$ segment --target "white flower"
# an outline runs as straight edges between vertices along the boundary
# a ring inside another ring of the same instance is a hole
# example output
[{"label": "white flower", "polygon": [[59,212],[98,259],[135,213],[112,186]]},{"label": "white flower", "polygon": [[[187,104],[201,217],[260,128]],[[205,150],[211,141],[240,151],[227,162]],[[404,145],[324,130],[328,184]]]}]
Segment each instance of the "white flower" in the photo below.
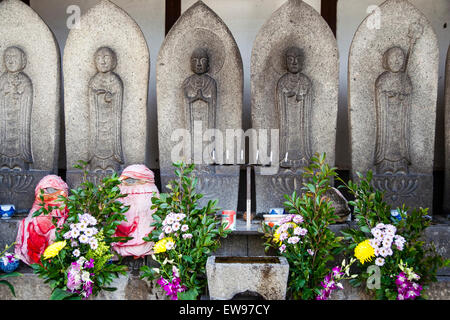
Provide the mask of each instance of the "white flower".
[{"label": "white flower", "polygon": [[378,266],[383,266],[385,262],[385,260],[383,258],[379,257],[375,259],[375,264]]},{"label": "white flower", "polygon": [[288,243],[293,244],[295,244],[299,242],[300,238],[295,236],[294,237],[290,237],[288,240]]},{"label": "white flower", "polygon": [[383,248],[380,248],[380,254],[381,256],[386,257],[388,255],[387,252],[386,248],[385,247],[381,247]]},{"label": "white flower", "polygon": [[289,228],[289,225],[287,224],[282,224],[279,229],[280,232],[284,232],[288,230],[287,229]]},{"label": "white flower", "polygon": [[159,240],[163,240],[161,239],[165,238],[165,233],[163,232],[159,235],[158,239],[159,237]]},{"label": "white flower", "polygon": [[75,228],[76,229],[72,229],[71,234],[72,238],[76,239],[80,234],[80,231],[79,230]]},{"label": "white flower", "polygon": [[72,252],[73,256],[78,257],[79,257],[80,253],[80,250],[78,249],[76,249]]},{"label": "white flower", "polygon": [[92,237],[89,241],[90,248],[93,250],[96,250],[98,247],[98,243],[97,239],[93,238]]},{"label": "white flower", "polygon": [[166,226],[163,231],[167,234],[173,233],[171,232],[173,231],[171,226]]},{"label": "white flower", "polygon": [[343,283],[337,283],[336,285],[339,289],[343,290],[344,288],[342,284]]},{"label": "white flower", "polygon": [[77,224],[77,229],[79,229],[81,231],[85,231],[88,226],[88,224],[84,221],[81,222]]},{"label": "white flower", "polygon": [[85,257],[81,256],[77,261],[77,264],[81,266],[87,261]]},{"label": "white flower", "polygon": [[81,274],[81,279],[85,282],[90,281],[90,273],[86,271],[83,271]]},{"label": "white flower", "polygon": [[80,243],[88,243],[89,241],[89,237],[84,234],[80,235],[79,239]]},{"label": "white flower", "polygon": [[173,274],[175,277],[179,277],[179,271],[177,267],[175,266],[173,266],[172,269]]},{"label": "white flower", "polygon": [[403,248],[403,244],[399,245],[400,244],[396,244],[397,248],[399,251],[403,251],[404,247]]},{"label": "white flower", "polygon": [[301,228],[300,227],[296,227],[295,229],[294,227],[294,234],[296,235],[300,235],[301,231]]},{"label": "white flower", "polygon": [[282,254],[285,250],[286,248],[286,246],[284,243],[282,246],[281,245],[279,249]]},{"label": "white flower", "polygon": [[281,242],[282,241],[283,241],[287,239],[288,237],[288,233],[284,232],[282,232],[279,238]]},{"label": "white flower", "polygon": [[84,233],[86,236],[91,237],[93,236],[93,233],[92,228],[87,228]]},{"label": "white flower", "polygon": [[387,248],[386,251],[387,255],[390,256],[394,253],[393,252],[391,248]]},{"label": "white flower", "polygon": [[190,239],[194,236],[192,234],[188,233],[189,234],[184,234],[182,235],[183,239]]},{"label": "white flower", "polygon": [[166,242],[165,246],[167,250],[172,250],[170,249],[174,248],[174,244],[175,246],[174,242],[170,241],[169,241],[167,242]]},{"label": "white flower", "polygon": [[72,223],[69,225],[71,230],[76,229],[77,229],[77,226],[74,224]]},{"label": "white flower", "polygon": [[70,245],[72,246],[70,247],[78,247],[78,243],[75,241],[71,241]]},{"label": "white flower", "polygon": [[304,220],[302,216],[300,215],[295,215],[293,219],[293,222],[297,224],[301,224]]},{"label": "white flower", "polygon": [[170,224],[169,225],[173,224],[175,220],[173,219],[175,218],[169,217],[168,217],[164,220],[166,220],[166,224]]},{"label": "white flower", "polygon": [[92,226],[96,225],[97,223],[97,219],[95,217],[91,216],[90,217],[88,221],[88,223]]},{"label": "white flower", "polygon": [[377,244],[377,240],[375,239],[371,239],[369,240],[370,246],[374,248],[374,250],[380,246]]},{"label": "white flower", "polygon": [[172,226],[173,231],[178,231],[180,229],[181,225],[179,222],[175,222]]},{"label": "white flower", "polygon": [[382,233],[380,229],[376,228],[372,228],[371,231],[372,235],[376,238],[379,238],[380,237]]},{"label": "white flower", "polygon": [[390,248],[392,244],[392,238],[386,237],[385,239],[384,237],[383,243],[383,247]]},{"label": "white flower", "polygon": [[301,236],[305,236],[307,233],[307,229],[303,228],[301,228],[300,233]]},{"label": "white flower", "polygon": [[65,240],[66,238],[66,240],[72,237],[72,235],[71,231],[66,232],[63,236]]},{"label": "white flower", "polygon": [[381,223],[378,223],[376,226],[376,228],[381,229],[385,227],[385,224]]},{"label": "white flower", "polygon": [[394,225],[389,224],[385,226],[385,229],[386,233],[391,234],[392,236],[396,233],[397,229]]},{"label": "white flower", "polygon": [[374,252],[375,256],[379,256],[380,254],[380,249],[381,248],[378,247],[374,248]]},{"label": "white flower", "polygon": [[310,249],[307,249],[308,254],[312,256],[314,255],[314,251]]},{"label": "white flower", "polygon": [[181,226],[181,231],[184,232],[185,232],[189,230],[189,226],[185,224]]}]

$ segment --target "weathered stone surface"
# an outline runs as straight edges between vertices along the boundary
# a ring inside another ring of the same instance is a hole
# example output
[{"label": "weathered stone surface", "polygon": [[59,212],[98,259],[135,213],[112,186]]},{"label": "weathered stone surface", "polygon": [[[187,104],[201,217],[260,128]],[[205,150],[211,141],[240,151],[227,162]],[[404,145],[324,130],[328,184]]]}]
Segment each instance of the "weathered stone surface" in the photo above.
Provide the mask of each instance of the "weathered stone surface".
[{"label": "weathered stone surface", "polygon": [[[157,64],[157,90],[160,167],[163,192],[169,180],[174,177],[172,163],[178,160],[191,161],[197,164],[198,169],[196,174],[199,178],[197,192],[206,194],[200,203],[204,205],[209,199],[219,199],[218,206],[224,209],[236,210],[239,179],[239,169],[236,155],[240,156],[240,147],[237,152],[228,147],[225,139],[226,129],[241,129],[243,82],[242,60],[234,38],[222,20],[209,8],[202,1],[198,1],[183,13],[167,35],[159,53]],[[213,143],[211,138],[204,135],[205,129],[218,129],[223,135],[223,149],[216,139]],[[210,152],[205,152],[206,157],[202,157],[205,147],[211,147]],[[215,148],[215,162],[212,158],[212,148]],[[198,131],[193,125],[197,123],[202,126]],[[179,129],[189,130],[184,135]],[[226,168],[222,163],[229,164]],[[228,162],[226,157],[228,152]]]},{"label": "weathered stone surface", "polygon": [[[285,299],[289,268],[286,258],[282,257],[249,257],[251,258],[222,257],[226,259],[238,260],[235,262],[221,262],[221,257],[212,256],[208,258],[206,266],[210,299],[215,300],[227,300],[231,299],[236,295],[247,291],[257,293],[267,300],[283,300]],[[265,262],[249,262],[245,259],[259,259],[267,261]],[[274,259],[279,261],[275,262],[269,261],[268,259]]]},{"label": "weathered stone surface", "polygon": [[445,179],[444,202],[444,212],[450,215],[450,128],[450,67],[450,45],[447,54],[446,70],[445,75],[445,129],[445,154],[446,164]]},{"label": "weathered stone surface", "polygon": [[359,27],[353,38],[349,56],[349,75],[348,80],[352,154],[352,177],[356,179],[356,172],[366,173],[369,169],[374,171],[373,183],[375,187],[386,192],[386,198],[394,207],[404,203],[410,207],[432,207],[434,145],[439,53],[437,37],[426,17],[406,0],[387,0],[376,10],[381,20],[379,29],[373,27],[367,22],[375,12],[369,15]]},{"label": "weathered stone surface", "polygon": [[67,165],[67,179],[70,186],[79,185],[80,173],[72,167],[79,160],[88,161],[91,172],[96,171],[90,179],[98,179],[106,171],[119,171],[129,164],[146,162],[145,156],[147,125],[147,94],[149,71],[149,52],[146,41],[139,26],[126,12],[108,0],[102,0],[99,4],[93,7],[81,17],[80,28],[71,30],[66,43],[63,62],[64,76]]},{"label": "weathered stone surface", "polygon": [[[311,156],[315,153],[326,152],[328,164],[334,165],[338,90],[338,53],[336,40],[326,21],[309,5],[300,0],[289,0],[275,12],[259,31],[253,46],[251,62],[252,125],[253,129],[279,129],[279,140],[271,142],[267,148],[258,140],[258,146],[252,145],[251,153],[255,153],[257,148],[263,164],[268,164],[263,158],[269,158],[272,150],[272,168],[256,170],[256,213],[268,212],[271,207],[279,207],[283,201],[283,194],[291,194],[302,187],[302,167],[308,164]],[[271,143],[279,143],[278,149]]]},{"label": "weathered stone surface", "polygon": [[25,212],[30,208],[34,198],[34,188],[39,179],[57,169],[58,148],[59,144],[60,104],[60,62],[59,49],[52,32],[35,11],[19,0],[5,0],[0,3],[0,158],[0,203],[13,203],[18,211]]}]

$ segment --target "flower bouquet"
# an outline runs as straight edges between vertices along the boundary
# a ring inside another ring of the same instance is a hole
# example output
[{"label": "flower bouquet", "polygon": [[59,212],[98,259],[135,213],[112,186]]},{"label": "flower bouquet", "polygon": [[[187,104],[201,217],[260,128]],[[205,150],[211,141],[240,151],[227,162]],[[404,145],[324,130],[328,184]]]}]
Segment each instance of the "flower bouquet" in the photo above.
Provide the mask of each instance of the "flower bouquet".
[{"label": "flower bouquet", "polygon": [[3,279],[14,277],[21,276],[21,274],[15,271],[18,267],[20,262],[19,258],[14,254],[9,253],[8,250],[13,247],[15,243],[10,244],[12,245],[6,245],[4,250],[0,254],[0,269],[6,273],[0,275],[0,284],[8,286],[12,294],[15,296],[15,291],[13,286],[11,283]]},{"label": "flower bouquet", "polygon": [[226,237],[230,230],[224,230],[224,224],[215,216],[218,210],[215,206],[218,201],[209,201],[205,207],[199,208],[198,201],[203,195],[196,193],[197,177],[190,177],[195,166],[181,163],[175,163],[177,180],[171,181],[167,187],[170,193],[162,193],[159,198],[152,198],[153,207],[156,211],[153,215],[155,229],[144,240],[155,243],[152,259],[158,263],[159,268],[141,267],[142,277],[151,280],[157,280],[157,284],[164,289],[168,297],[173,300],[182,299],[192,300],[197,298],[206,286],[206,261],[210,253],[218,249],[220,237]]},{"label": "flower bouquet", "polygon": [[334,256],[342,251],[341,238],[337,237],[328,227],[338,219],[331,202],[325,195],[326,191],[330,189],[330,179],[336,175],[334,168],[330,168],[325,162],[325,154],[316,155],[311,160],[311,165],[304,169],[304,183],[303,192],[300,198],[295,191],[291,196],[285,195],[286,202],[284,204],[289,214],[280,221],[280,226],[271,226],[263,223],[263,228],[266,240],[266,252],[270,248],[274,248],[289,261],[290,273],[288,285],[290,293],[294,299],[312,299],[321,294],[323,287],[320,282],[332,271],[327,262],[334,260]]},{"label": "flower bouquet", "polygon": [[[85,179],[79,188],[71,191],[71,195],[67,198],[61,196],[62,207],[66,207],[68,211],[68,216],[64,224],[56,228],[55,241],[52,245],[48,246],[41,257],[40,264],[33,264],[34,271],[50,285],[52,289],[51,299],[87,299],[92,295],[96,296],[101,290],[112,291],[116,289],[107,286],[120,274],[126,274],[127,267],[120,264],[121,258],[117,263],[112,261],[114,256],[111,245],[116,242],[126,242],[130,238],[114,237],[117,226],[126,218],[124,214],[129,208],[117,200],[125,195],[120,194],[119,186],[120,182],[116,174],[103,179],[102,183],[97,186],[87,180],[85,170]],[[43,207],[34,215],[47,214],[53,209]]]},{"label": "flower bouquet", "polygon": [[341,231],[345,238],[350,243],[347,249],[347,253],[354,256],[358,259],[357,264],[361,272],[360,277],[349,281],[354,286],[359,286],[365,282],[369,291],[378,299],[403,300],[408,299],[425,298],[424,290],[430,282],[437,281],[436,274],[438,268],[448,265],[449,261],[442,258],[436,251],[434,243],[424,243],[424,232],[431,222],[427,213],[428,209],[408,210],[405,206],[398,208],[395,217],[391,213],[391,208],[383,199],[383,194],[379,191],[375,191],[371,184],[372,174],[370,170],[366,177],[358,174],[360,181],[357,185],[349,180],[347,188],[355,197],[354,201],[348,203],[354,207],[354,213],[357,220],[357,228]]}]

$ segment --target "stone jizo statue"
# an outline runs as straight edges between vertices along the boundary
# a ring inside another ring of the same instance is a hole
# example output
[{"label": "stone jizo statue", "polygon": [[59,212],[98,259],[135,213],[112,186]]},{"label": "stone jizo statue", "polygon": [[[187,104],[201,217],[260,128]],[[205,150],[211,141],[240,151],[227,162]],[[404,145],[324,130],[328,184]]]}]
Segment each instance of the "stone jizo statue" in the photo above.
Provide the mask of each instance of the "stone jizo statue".
[{"label": "stone jizo statue", "polygon": [[31,114],[33,102],[33,85],[31,79],[23,71],[27,64],[27,58],[25,52],[17,46],[11,46],[4,51],[3,58],[4,67],[6,71],[0,76],[0,169],[6,168],[9,169],[28,170],[29,166],[33,161],[31,146],[30,130],[31,122]]},{"label": "stone jizo statue", "polygon": [[410,162],[409,147],[410,134],[409,136],[412,86],[410,78],[406,72],[405,68],[406,58],[403,50],[399,47],[392,47],[385,52],[383,58],[383,66],[386,71],[381,74],[376,81],[375,86],[376,93],[375,98],[377,117],[377,140],[375,158],[375,162],[377,173],[382,174],[397,174],[395,173],[407,174]]},{"label": "stone jizo statue", "polygon": [[[208,74],[210,61],[208,53],[205,48],[196,48],[192,54],[190,63],[193,74],[186,79],[182,85],[185,99],[185,115],[186,127],[191,133],[191,158],[193,163],[194,157],[194,122],[201,122],[203,132],[207,129],[215,129],[216,124],[217,85],[215,80]],[[204,148],[197,148],[199,153]],[[198,156],[201,158],[201,154]]]},{"label": "stone jizo statue", "polygon": [[117,65],[117,58],[115,52],[111,49],[107,47],[102,47],[97,50],[94,57],[96,67],[98,71],[91,79],[89,83],[89,119],[90,123],[89,150],[89,162],[90,170],[94,171],[99,170],[105,170],[120,171],[120,165],[124,163],[121,139],[121,126],[123,102],[123,84],[121,78],[114,71]]},{"label": "stone jizo statue", "polygon": [[305,59],[303,50],[297,47],[289,47],[285,52],[285,59],[287,71],[278,81],[276,89],[276,102],[277,112],[279,119],[280,141],[280,167],[297,168],[307,165],[311,156],[310,137],[310,117],[312,105],[312,83],[310,79],[301,72],[303,68]]}]

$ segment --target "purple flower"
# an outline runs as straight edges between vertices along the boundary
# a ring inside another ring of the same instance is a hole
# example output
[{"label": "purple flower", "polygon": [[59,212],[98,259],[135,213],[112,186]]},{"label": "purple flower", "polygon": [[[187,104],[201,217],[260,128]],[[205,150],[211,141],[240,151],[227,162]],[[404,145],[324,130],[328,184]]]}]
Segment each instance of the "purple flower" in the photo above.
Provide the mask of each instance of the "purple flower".
[{"label": "purple flower", "polygon": [[334,266],[336,267],[332,268],[332,272],[335,277],[337,277],[343,275],[343,271],[342,273],[341,268],[340,266]]},{"label": "purple flower", "polygon": [[94,268],[94,260],[92,257],[87,263],[86,261],[84,267],[88,269],[90,268]]}]

